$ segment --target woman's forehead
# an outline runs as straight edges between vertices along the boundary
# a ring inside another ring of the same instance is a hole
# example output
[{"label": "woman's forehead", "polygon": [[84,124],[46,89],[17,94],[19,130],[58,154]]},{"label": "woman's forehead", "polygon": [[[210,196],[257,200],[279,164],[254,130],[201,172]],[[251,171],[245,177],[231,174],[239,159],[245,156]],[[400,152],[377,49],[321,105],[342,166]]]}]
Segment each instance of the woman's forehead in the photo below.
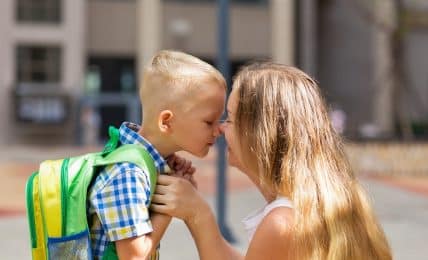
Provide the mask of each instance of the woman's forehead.
[{"label": "woman's forehead", "polygon": [[238,100],[237,90],[233,88],[229,96],[227,104],[227,109],[228,113],[231,113],[235,111],[238,102],[237,98]]}]

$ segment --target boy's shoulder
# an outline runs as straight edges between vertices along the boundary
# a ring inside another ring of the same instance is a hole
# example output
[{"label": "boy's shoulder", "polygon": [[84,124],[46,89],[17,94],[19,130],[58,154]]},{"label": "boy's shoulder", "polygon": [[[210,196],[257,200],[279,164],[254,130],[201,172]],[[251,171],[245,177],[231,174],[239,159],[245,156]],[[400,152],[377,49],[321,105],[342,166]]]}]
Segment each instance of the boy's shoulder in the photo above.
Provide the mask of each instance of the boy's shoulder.
[{"label": "boy's shoulder", "polygon": [[142,169],[133,163],[127,162],[122,162],[107,166],[102,170],[96,178],[92,186],[91,191],[95,193],[106,189],[107,188],[129,186],[133,186],[137,183],[142,184],[145,188],[149,188],[150,183],[148,174]]}]

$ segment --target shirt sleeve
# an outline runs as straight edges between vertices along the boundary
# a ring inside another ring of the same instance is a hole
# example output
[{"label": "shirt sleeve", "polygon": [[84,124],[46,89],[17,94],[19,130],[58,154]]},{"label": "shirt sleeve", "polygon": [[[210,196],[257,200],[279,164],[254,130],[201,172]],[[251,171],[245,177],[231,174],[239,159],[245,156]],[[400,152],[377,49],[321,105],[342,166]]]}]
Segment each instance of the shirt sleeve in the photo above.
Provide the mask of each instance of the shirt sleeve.
[{"label": "shirt sleeve", "polygon": [[110,171],[111,177],[101,190],[97,192],[95,200],[94,206],[107,236],[110,241],[115,241],[143,235],[153,231],[149,216],[148,203],[150,196],[150,182],[147,174],[141,169],[135,165],[130,163],[115,164]]}]

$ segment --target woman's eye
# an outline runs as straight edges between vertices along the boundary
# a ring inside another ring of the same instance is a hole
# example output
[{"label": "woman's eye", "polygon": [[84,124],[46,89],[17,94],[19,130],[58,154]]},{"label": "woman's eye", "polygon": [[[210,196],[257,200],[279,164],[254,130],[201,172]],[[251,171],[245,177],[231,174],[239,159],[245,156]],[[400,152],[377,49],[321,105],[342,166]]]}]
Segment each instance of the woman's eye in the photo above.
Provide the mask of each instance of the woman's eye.
[{"label": "woman's eye", "polygon": [[206,124],[210,126],[214,124],[213,123],[212,121],[205,121]]},{"label": "woman's eye", "polygon": [[223,120],[223,122],[228,124],[232,123],[232,122],[228,116],[227,118]]}]

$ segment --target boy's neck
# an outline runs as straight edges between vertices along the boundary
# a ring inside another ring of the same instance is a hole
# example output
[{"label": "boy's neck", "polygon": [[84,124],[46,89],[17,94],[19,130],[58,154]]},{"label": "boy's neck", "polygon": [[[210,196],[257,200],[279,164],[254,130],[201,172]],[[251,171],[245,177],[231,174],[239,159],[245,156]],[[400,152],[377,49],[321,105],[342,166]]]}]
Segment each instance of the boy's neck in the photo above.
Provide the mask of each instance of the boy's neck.
[{"label": "boy's neck", "polygon": [[142,126],[138,132],[139,135],[143,137],[152,144],[154,148],[160,153],[163,158],[165,158],[175,152],[167,145],[165,145],[165,138],[154,131],[150,131],[149,129]]}]

